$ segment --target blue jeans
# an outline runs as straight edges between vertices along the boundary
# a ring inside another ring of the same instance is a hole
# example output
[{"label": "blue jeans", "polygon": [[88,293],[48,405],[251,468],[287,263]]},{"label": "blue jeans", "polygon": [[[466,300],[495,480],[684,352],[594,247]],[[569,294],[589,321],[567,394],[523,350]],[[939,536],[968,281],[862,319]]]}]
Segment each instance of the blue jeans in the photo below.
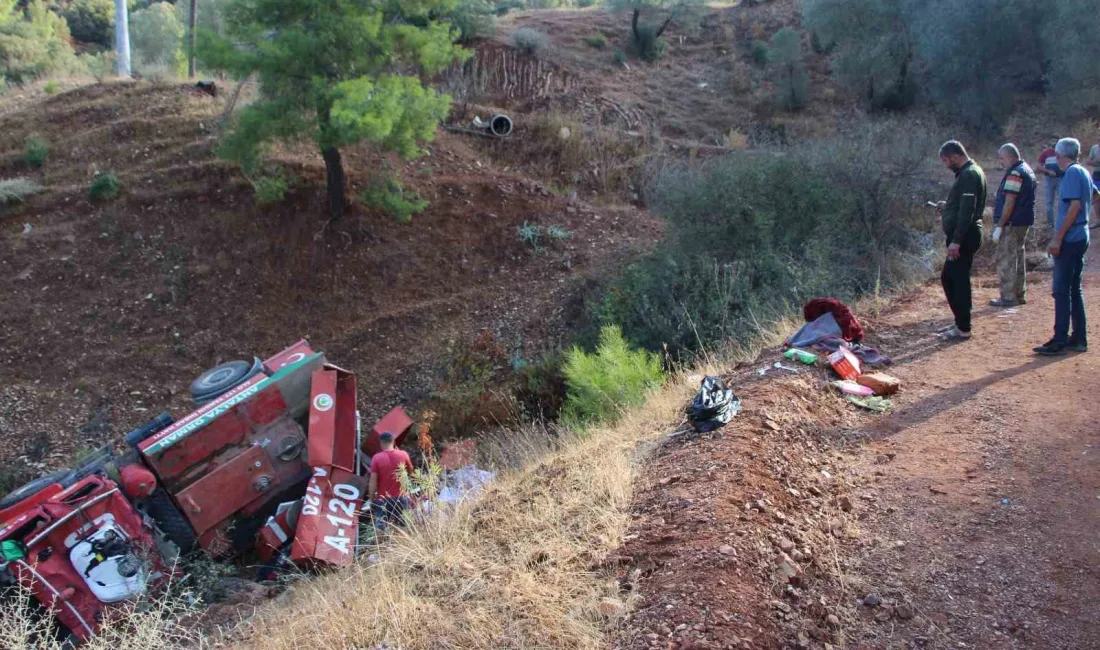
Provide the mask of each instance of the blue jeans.
[{"label": "blue jeans", "polygon": [[1047,223],[1050,227],[1054,225],[1056,216],[1056,199],[1061,179],[1059,178],[1044,176],[1042,181],[1045,188],[1045,199],[1047,211],[1046,214]]},{"label": "blue jeans", "polygon": [[[1086,316],[1082,290],[1082,276],[1084,264],[1084,258],[1089,246],[1089,241],[1063,242],[1060,253],[1054,260],[1053,285],[1052,291],[1055,304],[1055,321],[1053,342],[1057,344],[1079,343],[1083,344],[1087,343]],[[1073,336],[1068,333],[1072,322]]]},{"label": "blue jeans", "polygon": [[376,528],[386,528],[391,525],[401,525],[404,521],[404,514],[410,507],[410,502],[408,498],[404,496],[383,498],[374,501],[371,505],[371,509]]}]

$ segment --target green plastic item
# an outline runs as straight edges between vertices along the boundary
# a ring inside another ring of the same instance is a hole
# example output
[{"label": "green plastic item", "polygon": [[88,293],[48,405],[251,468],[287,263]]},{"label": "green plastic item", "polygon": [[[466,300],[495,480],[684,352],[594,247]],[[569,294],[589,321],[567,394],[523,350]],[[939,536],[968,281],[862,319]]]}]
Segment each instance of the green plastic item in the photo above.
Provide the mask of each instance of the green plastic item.
[{"label": "green plastic item", "polygon": [[25,559],[26,555],[26,549],[23,544],[15,540],[3,540],[0,544],[0,559],[6,562]]},{"label": "green plastic item", "polygon": [[784,357],[790,360],[796,360],[807,365],[815,365],[819,357],[815,354],[802,350],[792,348],[785,353]]}]

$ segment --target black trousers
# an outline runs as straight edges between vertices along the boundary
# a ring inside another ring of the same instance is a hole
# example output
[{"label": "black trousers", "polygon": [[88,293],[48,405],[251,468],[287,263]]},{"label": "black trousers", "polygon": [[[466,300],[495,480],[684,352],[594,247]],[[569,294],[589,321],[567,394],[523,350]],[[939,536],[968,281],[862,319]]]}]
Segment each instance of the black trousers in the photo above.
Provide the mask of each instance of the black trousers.
[{"label": "black trousers", "polygon": [[946,298],[954,316],[956,327],[963,332],[971,332],[972,295],[971,284],[971,272],[974,258],[981,245],[982,239],[982,231],[975,229],[970,232],[961,246],[959,257],[953,260],[949,259],[945,261],[941,276],[941,281]]}]

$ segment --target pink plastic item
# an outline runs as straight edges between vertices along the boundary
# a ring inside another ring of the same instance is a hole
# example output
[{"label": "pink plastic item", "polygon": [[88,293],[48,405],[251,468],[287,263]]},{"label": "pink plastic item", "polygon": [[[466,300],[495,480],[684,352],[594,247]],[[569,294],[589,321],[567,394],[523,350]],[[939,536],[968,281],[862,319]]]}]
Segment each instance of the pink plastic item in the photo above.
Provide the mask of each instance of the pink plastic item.
[{"label": "pink plastic item", "polygon": [[834,384],[843,394],[863,397],[866,396],[873,396],[874,392],[870,387],[861,385],[853,381],[846,380],[837,382]]}]

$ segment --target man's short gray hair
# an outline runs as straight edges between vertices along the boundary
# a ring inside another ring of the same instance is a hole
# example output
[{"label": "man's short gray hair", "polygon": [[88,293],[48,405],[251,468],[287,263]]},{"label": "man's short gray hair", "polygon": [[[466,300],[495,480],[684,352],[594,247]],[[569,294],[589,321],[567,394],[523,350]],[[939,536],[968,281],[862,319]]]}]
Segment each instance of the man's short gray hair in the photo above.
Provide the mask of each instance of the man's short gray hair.
[{"label": "man's short gray hair", "polygon": [[1081,146],[1080,142],[1074,138],[1062,138],[1055,144],[1055,150],[1057,154],[1069,159],[1075,161],[1080,157]]},{"label": "man's short gray hair", "polygon": [[1012,143],[1005,143],[999,148],[998,153],[1006,153],[1010,154],[1013,158],[1019,160],[1021,157],[1018,148]]}]

